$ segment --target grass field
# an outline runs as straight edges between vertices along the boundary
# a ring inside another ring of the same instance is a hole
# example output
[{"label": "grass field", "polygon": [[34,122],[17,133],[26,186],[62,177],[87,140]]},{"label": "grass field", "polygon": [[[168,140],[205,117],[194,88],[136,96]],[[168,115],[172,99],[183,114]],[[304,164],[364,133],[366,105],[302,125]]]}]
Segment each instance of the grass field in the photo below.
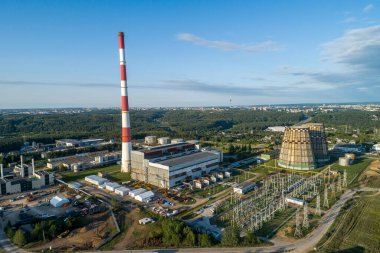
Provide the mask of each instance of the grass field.
[{"label": "grass field", "polygon": [[372,161],[373,160],[368,159],[358,158],[353,165],[346,167],[335,164],[331,167],[332,170],[341,171],[342,171],[346,170],[347,174],[347,181],[349,185],[355,185],[356,182],[358,177],[364,170]]},{"label": "grass field", "polygon": [[[379,196],[366,196],[366,194],[358,198],[347,204],[329,231],[325,236],[321,243],[326,242],[326,239],[331,237],[331,240],[327,241],[320,250],[320,252],[336,252],[340,250],[347,252],[380,252],[380,220],[378,217],[378,212],[380,209],[380,200]],[[351,207],[351,209],[346,210]]]},{"label": "grass field", "polygon": [[112,166],[90,169],[78,172],[65,172],[61,173],[62,177],[62,181],[69,182],[81,179],[89,175],[96,174],[99,172],[106,172],[110,173],[110,176],[116,175],[116,177],[126,177],[131,175],[129,173],[125,173],[126,176],[122,175],[122,176],[118,175],[123,173],[119,173],[121,168],[120,165],[112,165]]},{"label": "grass field", "polygon": [[[340,213],[327,233],[318,244],[320,250],[317,252],[380,252],[380,221],[379,217],[380,203],[380,196],[378,192],[361,192],[356,194],[354,199],[349,200],[342,209]],[[371,173],[371,166],[362,174],[364,175],[369,173],[372,175],[371,180],[363,176],[358,177],[371,160],[363,160],[359,163],[363,165],[354,167],[358,174],[352,173],[351,177],[355,185],[359,183],[366,186],[375,187],[379,187],[380,175]]]},{"label": "grass field", "polygon": [[297,208],[288,207],[290,208],[286,208],[284,211],[278,212],[276,212],[274,217],[271,221],[264,223],[262,228],[254,233],[258,236],[269,237],[270,237],[273,230],[277,229],[285,220],[295,213],[296,209]]}]

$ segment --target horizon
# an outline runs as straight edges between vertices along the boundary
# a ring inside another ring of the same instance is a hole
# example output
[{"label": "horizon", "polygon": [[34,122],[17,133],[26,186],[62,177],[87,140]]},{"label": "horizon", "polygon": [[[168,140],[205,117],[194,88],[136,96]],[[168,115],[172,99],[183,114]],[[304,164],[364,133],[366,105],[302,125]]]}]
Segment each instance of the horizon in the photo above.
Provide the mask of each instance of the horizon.
[{"label": "horizon", "polygon": [[107,108],[120,106],[120,90],[117,33],[122,30],[126,35],[126,45],[129,101],[133,108],[251,106],[283,104],[363,103],[377,100],[380,90],[377,57],[380,53],[380,17],[376,1],[320,1],[316,2],[296,1],[291,2],[257,1],[253,2],[239,1],[127,1],[5,1],[0,3],[0,20],[3,25],[0,29],[2,34],[0,88],[3,94],[0,104],[0,108]]}]

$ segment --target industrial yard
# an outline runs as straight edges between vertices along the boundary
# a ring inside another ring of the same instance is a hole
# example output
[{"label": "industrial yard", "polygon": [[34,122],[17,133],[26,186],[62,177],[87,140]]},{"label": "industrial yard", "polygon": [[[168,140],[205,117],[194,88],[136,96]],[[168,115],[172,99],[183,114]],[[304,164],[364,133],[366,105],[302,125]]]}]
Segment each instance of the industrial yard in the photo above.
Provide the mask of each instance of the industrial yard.
[{"label": "industrial yard", "polygon": [[380,141],[379,64],[372,59],[380,53],[380,29],[377,3],[347,0],[345,4],[289,2],[221,1],[108,1],[36,1],[14,0],[1,3],[0,20],[9,26],[0,26],[2,34],[0,88],[2,96],[0,100],[0,253],[121,252],[197,252],[218,253],[331,252],[380,253]]}]

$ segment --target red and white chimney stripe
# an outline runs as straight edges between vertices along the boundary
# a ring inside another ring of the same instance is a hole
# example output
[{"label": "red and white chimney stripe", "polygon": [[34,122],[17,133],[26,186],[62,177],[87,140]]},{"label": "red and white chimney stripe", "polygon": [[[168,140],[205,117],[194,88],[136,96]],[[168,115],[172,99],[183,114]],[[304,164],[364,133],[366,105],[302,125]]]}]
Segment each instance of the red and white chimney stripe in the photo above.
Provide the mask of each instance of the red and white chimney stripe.
[{"label": "red and white chimney stripe", "polygon": [[122,113],[122,151],[121,172],[131,172],[131,152],[132,148],[131,139],[130,120],[129,115],[129,109],[127,87],[127,80],[125,55],[124,42],[124,35],[123,31],[118,33],[119,43],[120,66],[121,80],[121,91]]}]

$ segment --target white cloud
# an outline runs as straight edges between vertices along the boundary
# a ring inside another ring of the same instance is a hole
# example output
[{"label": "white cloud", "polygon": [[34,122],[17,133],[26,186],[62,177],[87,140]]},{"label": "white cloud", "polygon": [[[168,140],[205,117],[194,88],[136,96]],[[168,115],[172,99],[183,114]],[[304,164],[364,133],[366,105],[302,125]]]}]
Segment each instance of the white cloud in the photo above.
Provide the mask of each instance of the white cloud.
[{"label": "white cloud", "polygon": [[204,46],[206,47],[219,49],[225,51],[233,51],[258,52],[269,52],[282,50],[284,47],[275,42],[270,40],[254,44],[239,44],[226,41],[212,40],[208,40],[189,33],[181,33],[176,35],[176,37],[178,40],[190,42],[196,45]]},{"label": "white cloud", "polygon": [[353,16],[349,16],[351,17],[347,17],[340,22],[342,23],[353,23],[357,21],[357,18]]},{"label": "white cloud", "polygon": [[367,5],[363,8],[362,12],[365,13],[371,12],[374,8],[374,5],[373,4],[369,4]]}]

